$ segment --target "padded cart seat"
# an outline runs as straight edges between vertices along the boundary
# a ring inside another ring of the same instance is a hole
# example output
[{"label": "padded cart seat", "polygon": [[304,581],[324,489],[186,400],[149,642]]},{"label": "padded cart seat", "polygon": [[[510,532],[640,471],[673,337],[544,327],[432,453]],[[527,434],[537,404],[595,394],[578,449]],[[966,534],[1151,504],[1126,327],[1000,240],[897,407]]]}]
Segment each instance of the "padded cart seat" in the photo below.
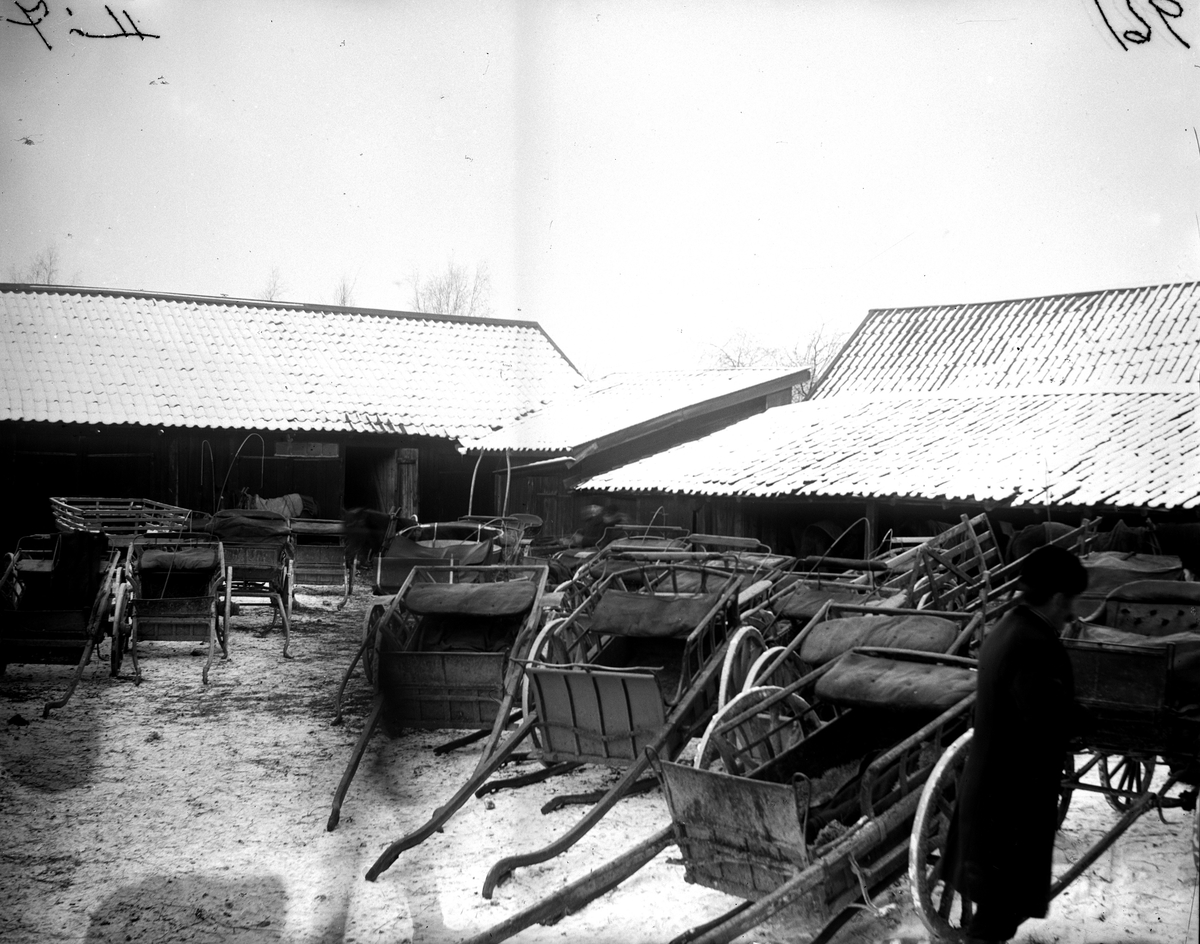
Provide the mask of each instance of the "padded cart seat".
[{"label": "padded cart seat", "polygon": [[821,701],[845,706],[899,709],[947,709],[975,691],[977,673],[964,665],[941,665],[921,660],[900,658],[852,650],[840,657],[816,683],[815,690]]},{"label": "padded cart seat", "polygon": [[926,652],[946,652],[954,643],[962,629],[961,625],[947,618],[925,615],[898,615],[865,614],[825,620],[813,626],[799,647],[798,656],[804,663],[815,666],[822,665],[855,648],[868,647],[912,650]]}]

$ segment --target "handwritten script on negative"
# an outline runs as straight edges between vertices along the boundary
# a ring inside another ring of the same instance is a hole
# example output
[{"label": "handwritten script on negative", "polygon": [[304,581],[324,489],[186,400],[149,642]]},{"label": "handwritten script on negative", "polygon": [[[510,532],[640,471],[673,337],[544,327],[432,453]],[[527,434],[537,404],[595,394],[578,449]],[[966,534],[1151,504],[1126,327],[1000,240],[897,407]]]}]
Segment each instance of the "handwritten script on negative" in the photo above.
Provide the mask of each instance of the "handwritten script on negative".
[{"label": "handwritten script on negative", "polygon": [[[100,16],[88,17],[87,28],[71,27],[68,34],[90,39],[120,39],[131,38],[141,40],[162,38],[157,34],[144,32],[128,11],[122,8],[120,17],[106,4],[103,8],[109,20],[116,25],[117,32],[105,32],[100,30],[111,30],[109,23]],[[6,17],[5,23],[32,29],[48,50],[54,49],[46,35],[54,25],[54,17],[48,0],[39,0],[28,7],[17,0],[13,0],[13,4],[20,13],[16,16]],[[73,18],[75,14],[70,6],[62,6],[66,18]],[[99,22],[97,26],[89,25],[92,18]]]},{"label": "handwritten script on negative", "polygon": [[1152,22],[1156,16],[1168,35],[1184,47],[1191,49],[1190,44],[1177,31],[1172,22],[1182,20],[1185,11],[1182,3],[1177,0],[1144,0],[1139,4],[1132,0],[1124,0],[1123,10],[1119,0],[1092,0],[1109,31],[1124,51],[1130,51],[1130,47],[1148,43],[1156,33]]}]

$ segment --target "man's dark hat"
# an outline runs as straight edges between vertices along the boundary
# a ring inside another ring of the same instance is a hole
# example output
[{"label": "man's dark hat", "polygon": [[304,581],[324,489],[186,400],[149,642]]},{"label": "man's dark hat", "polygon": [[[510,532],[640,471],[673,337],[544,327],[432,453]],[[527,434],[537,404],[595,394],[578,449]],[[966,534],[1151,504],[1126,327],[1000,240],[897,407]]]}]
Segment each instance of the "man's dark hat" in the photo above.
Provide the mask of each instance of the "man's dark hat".
[{"label": "man's dark hat", "polygon": [[1087,588],[1089,576],[1078,557],[1072,552],[1058,546],[1044,546],[1035,550],[1025,559],[1020,572],[1020,589],[1046,595],[1061,592],[1069,596],[1076,596]]}]

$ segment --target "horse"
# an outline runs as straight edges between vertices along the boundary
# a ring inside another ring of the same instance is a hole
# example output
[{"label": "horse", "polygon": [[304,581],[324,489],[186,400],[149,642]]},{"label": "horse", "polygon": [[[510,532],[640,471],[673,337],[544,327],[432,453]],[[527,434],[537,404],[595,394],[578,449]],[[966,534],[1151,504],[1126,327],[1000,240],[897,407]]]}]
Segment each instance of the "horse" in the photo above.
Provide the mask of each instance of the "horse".
[{"label": "horse", "polygon": [[[1143,527],[1129,527],[1119,519],[1111,530],[1097,533],[1090,545],[1090,550],[1178,556],[1185,568],[1194,575],[1200,575],[1200,523],[1170,524],[1148,524]],[[1047,521],[1028,526],[1015,534],[1009,544],[1007,557],[1010,562],[1016,560],[1073,530],[1073,526],[1058,522]]]},{"label": "horse", "polygon": [[353,589],[354,577],[359,560],[366,562],[381,554],[391,536],[418,523],[417,519],[367,508],[351,508],[345,510],[343,516],[343,527],[345,539],[345,563],[348,579],[346,596],[339,605],[339,609],[343,607]]},{"label": "horse", "polygon": [[263,498],[249,492],[248,487],[243,487],[237,495],[237,507],[241,509],[273,511],[287,518],[309,517],[314,518],[319,516],[319,505],[312,497],[298,493],[291,493],[274,498]]}]

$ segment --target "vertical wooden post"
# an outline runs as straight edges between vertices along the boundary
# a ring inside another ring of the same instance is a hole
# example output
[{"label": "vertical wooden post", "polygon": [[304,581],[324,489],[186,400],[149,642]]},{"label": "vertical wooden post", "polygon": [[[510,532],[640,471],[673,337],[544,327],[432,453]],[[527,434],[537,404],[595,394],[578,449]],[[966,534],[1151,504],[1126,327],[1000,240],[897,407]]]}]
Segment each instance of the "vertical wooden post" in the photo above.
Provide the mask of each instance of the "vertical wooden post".
[{"label": "vertical wooden post", "polygon": [[399,502],[400,514],[407,517],[416,517],[419,511],[418,464],[418,450],[414,448],[401,448],[396,451],[399,487]]}]

